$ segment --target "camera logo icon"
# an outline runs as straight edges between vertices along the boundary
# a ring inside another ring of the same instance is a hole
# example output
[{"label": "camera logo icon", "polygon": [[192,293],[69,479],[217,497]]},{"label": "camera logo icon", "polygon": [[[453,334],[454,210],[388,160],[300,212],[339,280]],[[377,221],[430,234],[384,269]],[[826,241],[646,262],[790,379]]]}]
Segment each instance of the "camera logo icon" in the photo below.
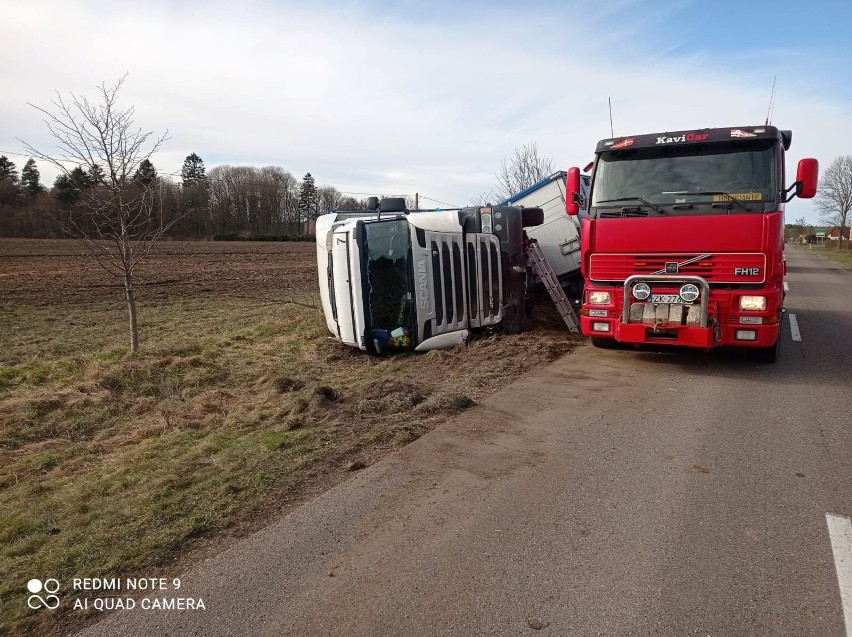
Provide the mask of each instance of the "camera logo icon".
[{"label": "camera logo icon", "polygon": [[[51,610],[56,610],[61,602],[57,594],[60,588],[60,582],[53,578],[49,578],[43,581],[39,579],[30,579],[27,584],[27,589],[31,594],[27,600],[28,607],[34,610],[45,608]],[[45,593],[44,597],[39,593]]]}]

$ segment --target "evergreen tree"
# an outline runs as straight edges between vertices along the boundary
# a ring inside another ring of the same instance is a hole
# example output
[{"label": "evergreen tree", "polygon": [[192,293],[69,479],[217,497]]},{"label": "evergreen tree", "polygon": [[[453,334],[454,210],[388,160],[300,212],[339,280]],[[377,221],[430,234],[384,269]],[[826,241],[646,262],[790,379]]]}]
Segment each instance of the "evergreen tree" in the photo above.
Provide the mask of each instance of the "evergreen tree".
[{"label": "evergreen tree", "polygon": [[103,168],[97,164],[93,164],[88,171],[89,185],[104,184],[106,177]]},{"label": "evergreen tree", "polygon": [[306,221],[316,216],[318,207],[317,202],[317,190],[315,185],[315,181],[311,174],[307,173],[302,181],[299,199],[298,208],[299,216],[301,221]]},{"label": "evergreen tree", "polygon": [[150,185],[157,180],[157,172],[150,159],[145,159],[140,164],[132,179],[136,182],[146,186]]},{"label": "evergreen tree", "polygon": [[21,186],[25,193],[30,197],[34,197],[43,192],[44,188],[40,182],[40,173],[36,165],[35,160],[31,158],[26,163],[21,173]]},{"label": "evergreen tree", "polygon": [[55,198],[66,204],[72,205],[78,202],[82,191],[92,186],[93,182],[89,173],[79,166],[66,174],[62,174],[57,177],[53,185],[52,194]]},{"label": "evergreen tree", "polygon": [[15,163],[10,160],[5,156],[0,156],[0,181],[7,180],[13,184],[17,184],[18,180],[18,176]]},{"label": "evergreen tree", "polygon": [[10,160],[5,156],[0,156],[0,203],[15,204],[17,200],[19,191],[18,184],[18,176],[15,163]]},{"label": "evergreen tree", "polygon": [[206,171],[203,160],[194,152],[186,157],[181,170],[181,174],[183,186],[188,187],[196,185],[206,180]]},{"label": "evergreen tree", "polygon": [[181,201],[180,205],[183,212],[188,218],[190,223],[200,229],[208,228],[215,231],[210,225],[210,220],[208,216],[208,207],[210,199],[210,190],[203,160],[194,152],[186,157],[181,170],[182,186]]}]

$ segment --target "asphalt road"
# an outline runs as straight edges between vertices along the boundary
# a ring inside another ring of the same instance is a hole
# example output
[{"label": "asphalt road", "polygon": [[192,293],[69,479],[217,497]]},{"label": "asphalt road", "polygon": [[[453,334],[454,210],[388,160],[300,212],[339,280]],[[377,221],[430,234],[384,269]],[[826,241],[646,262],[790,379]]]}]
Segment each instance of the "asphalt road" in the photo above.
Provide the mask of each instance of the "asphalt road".
[{"label": "asphalt road", "polygon": [[826,513],[842,522],[852,514],[852,274],[797,248],[790,248],[788,311],[796,316],[801,341],[792,340],[790,323],[785,320],[781,361],[774,365],[758,364],[732,353],[607,351],[586,347],[533,374],[284,518],[183,575],[182,595],[203,597],[206,611],[120,611],[81,634],[94,635],[815,635],[846,635],[838,572],[844,538],[829,533]]}]

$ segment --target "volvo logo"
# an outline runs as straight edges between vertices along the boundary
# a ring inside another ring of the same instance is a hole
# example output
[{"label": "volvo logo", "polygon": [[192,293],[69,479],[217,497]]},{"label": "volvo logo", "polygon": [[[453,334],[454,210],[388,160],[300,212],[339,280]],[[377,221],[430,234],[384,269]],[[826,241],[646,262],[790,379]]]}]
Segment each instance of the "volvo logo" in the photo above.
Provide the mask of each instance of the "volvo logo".
[{"label": "volvo logo", "polygon": [[710,258],[713,254],[704,254],[679,262],[665,262],[665,267],[652,273],[653,275],[670,274],[679,274],[680,268],[693,264],[705,259]]}]

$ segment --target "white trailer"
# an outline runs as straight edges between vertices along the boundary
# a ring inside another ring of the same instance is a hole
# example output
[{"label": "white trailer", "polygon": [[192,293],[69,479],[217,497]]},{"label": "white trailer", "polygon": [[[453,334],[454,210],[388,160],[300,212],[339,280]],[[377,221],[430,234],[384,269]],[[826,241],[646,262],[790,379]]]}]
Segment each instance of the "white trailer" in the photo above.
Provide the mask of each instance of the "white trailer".
[{"label": "white trailer", "polygon": [[[582,290],[582,278],[580,274],[580,229],[578,217],[567,215],[565,207],[565,171],[558,171],[547,178],[520,192],[498,205],[505,206],[516,206],[542,208],[544,215],[543,225],[526,229],[530,239],[536,239],[543,252],[545,257],[562,285],[571,292],[578,293]],[[589,176],[581,175],[581,193],[584,197],[589,187]]]}]

